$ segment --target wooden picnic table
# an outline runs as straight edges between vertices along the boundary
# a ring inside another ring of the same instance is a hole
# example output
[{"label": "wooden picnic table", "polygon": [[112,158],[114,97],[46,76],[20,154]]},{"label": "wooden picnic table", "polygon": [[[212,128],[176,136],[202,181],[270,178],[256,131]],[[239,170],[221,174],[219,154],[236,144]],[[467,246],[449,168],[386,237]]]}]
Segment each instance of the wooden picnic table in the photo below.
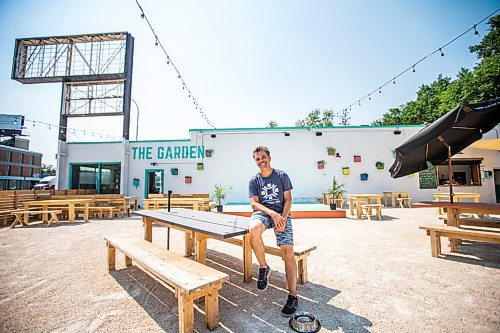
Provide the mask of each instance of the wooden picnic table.
[{"label": "wooden picnic table", "polygon": [[133,200],[134,204],[134,209],[132,210],[137,211],[138,209],[138,205],[139,197],[137,196],[127,196],[126,195],[125,200],[127,200],[130,204]]},{"label": "wooden picnic table", "polygon": [[354,203],[356,207],[356,214],[357,218],[361,218],[362,214],[362,201],[365,200],[367,204],[371,204],[372,200],[375,200],[377,204],[382,204],[382,197],[384,196],[377,194],[353,194],[349,195],[349,208],[351,216],[354,215]]},{"label": "wooden picnic table", "polygon": [[[428,207],[447,208],[447,218],[446,222],[448,226],[460,227],[460,214],[463,213],[486,214],[500,214],[500,204],[495,203],[493,204],[488,203],[466,202],[456,202],[452,204],[449,202],[423,201],[411,205],[414,207]],[[450,239],[451,252],[458,252],[458,239]]]},{"label": "wooden picnic table", "polygon": [[[472,199],[474,203],[479,203],[480,199],[480,195],[479,193],[475,193],[455,192],[453,198],[454,196],[454,202],[461,202],[463,198],[464,199]],[[442,193],[438,192],[440,193],[435,193],[433,194],[434,198],[434,201],[439,202],[449,202],[450,200],[450,193]],[[443,213],[443,207],[438,207],[438,213],[441,214]]]},{"label": "wooden picnic table", "polygon": [[243,272],[244,282],[250,283],[252,279],[252,251],[250,243],[249,224],[251,219],[248,217],[220,214],[212,212],[199,211],[180,208],[176,208],[169,211],[165,209],[155,210],[145,210],[133,213],[142,216],[144,228],[144,239],[148,241],[152,242],[152,225],[156,224],[174,228],[185,232],[185,252],[186,256],[192,256],[194,252],[195,261],[205,264],[206,258],[207,239],[212,238],[221,240],[242,235],[243,237]]},{"label": "wooden picnic table", "polygon": [[[48,211],[50,207],[58,207],[59,210],[62,207],[68,207],[68,221],[72,224],[75,220],[75,206],[84,206],[84,220],[89,221],[89,208],[90,202],[94,199],[88,198],[83,198],[81,199],[65,199],[51,200],[29,201],[23,203],[26,212],[31,207],[42,208],[40,209],[44,211]],[[42,217],[42,221],[48,221],[48,214],[44,213]]]},{"label": "wooden picnic table", "polygon": [[388,207],[388,198],[392,199],[391,200],[391,205],[392,207],[396,207],[396,199],[404,197],[405,198],[409,198],[410,196],[410,192],[406,191],[384,191],[383,194],[384,202],[384,206],[387,207]]},{"label": "wooden picnic table", "polygon": [[[203,198],[170,198],[171,208],[184,208],[188,207],[193,210],[197,210],[202,211],[206,205],[207,207],[210,200]],[[168,203],[168,198],[152,198],[148,199],[143,200],[144,205],[144,209],[147,210],[152,209],[157,210],[163,207],[167,207]]]}]

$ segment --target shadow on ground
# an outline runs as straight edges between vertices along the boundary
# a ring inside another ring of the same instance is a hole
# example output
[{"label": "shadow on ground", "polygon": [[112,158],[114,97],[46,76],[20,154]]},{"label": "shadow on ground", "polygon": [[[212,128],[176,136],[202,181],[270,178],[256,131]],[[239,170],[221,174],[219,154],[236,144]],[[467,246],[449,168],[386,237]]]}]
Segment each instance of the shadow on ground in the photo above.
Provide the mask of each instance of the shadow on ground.
[{"label": "shadow on ground", "polygon": [[[242,269],[243,265],[242,261],[234,257],[212,250],[207,250],[207,265],[228,274],[230,278],[220,291],[219,298],[219,308],[220,326],[216,331],[221,332],[292,332],[288,325],[288,319],[280,315],[280,311],[286,300],[288,292],[284,288],[285,276],[281,273],[273,270],[270,280],[270,284],[266,291],[262,292],[257,290],[255,280],[248,284],[243,282]],[[109,272],[123,288],[148,314],[165,332],[178,331],[177,301],[174,294],[164,285],[135,266]],[[340,291],[310,282],[298,286],[299,304],[299,310],[310,312],[317,316],[323,328],[330,330],[337,330],[341,328],[343,332],[369,332],[368,327],[373,326],[370,320],[329,304]],[[205,327],[203,309],[205,304],[201,303],[195,311],[195,332],[211,332]],[[253,264],[253,277],[257,275],[258,266]]]}]

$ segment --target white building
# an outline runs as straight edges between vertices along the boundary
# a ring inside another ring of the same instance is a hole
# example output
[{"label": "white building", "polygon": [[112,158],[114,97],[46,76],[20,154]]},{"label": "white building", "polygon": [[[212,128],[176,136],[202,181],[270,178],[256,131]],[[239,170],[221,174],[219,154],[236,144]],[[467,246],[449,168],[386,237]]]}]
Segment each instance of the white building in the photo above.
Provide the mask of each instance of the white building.
[{"label": "white building", "polygon": [[[259,145],[267,146],[271,153],[272,167],[286,171],[292,180],[294,202],[312,202],[328,189],[334,176],[345,185],[346,193],[381,193],[385,191],[410,191],[413,202],[433,199],[432,193],[449,191],[440,178],[448,176],[448,166],[438,166],[434,171],[393,179],[388,171],[394,160],[394,149],[420,130],[423,126],[391,126],[381,127],[358,126],[316,128],[284,127],[279,128],[193,129],[189,131],[190,139],[95,143],[73,142],[60,147],[58,189],[94,188],[100,193],[123,193],[144,198],[150,193],[166,193],[169,189],[176,193],[213,193],[215,184],[230,185],[232,189],[225,202],[234,203],[247,203],[248,179],[258,171],[252,157],[252,149]],[[482,202],[496,202],[500,197],[500,158],[498,150],[491,150],[468,148],[452,158],[454,178],[462,185],[454,186],[455,192],[480,192]],[[485,138],[498,138],[498,127],[486,134]],[[325,161],[324,169],[319,169],[317,163],[320,159]],[[328,155],[327,147],[335,148],[335,155]]]}]

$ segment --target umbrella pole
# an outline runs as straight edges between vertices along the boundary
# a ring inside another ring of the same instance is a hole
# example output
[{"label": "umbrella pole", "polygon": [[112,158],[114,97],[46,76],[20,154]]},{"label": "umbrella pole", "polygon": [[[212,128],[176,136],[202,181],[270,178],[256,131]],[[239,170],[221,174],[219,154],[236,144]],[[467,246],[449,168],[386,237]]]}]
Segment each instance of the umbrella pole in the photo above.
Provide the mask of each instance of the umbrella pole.
[{"label": "umbrella pole", "polygon": [[448,166],[449,180],[448,178],[449,186],[450,198],[450,202],[452,205],[454,201],[453,198],[454,194],[453,193],[453,180],[452,173],[451,154],[451,146],[448,145]]}]

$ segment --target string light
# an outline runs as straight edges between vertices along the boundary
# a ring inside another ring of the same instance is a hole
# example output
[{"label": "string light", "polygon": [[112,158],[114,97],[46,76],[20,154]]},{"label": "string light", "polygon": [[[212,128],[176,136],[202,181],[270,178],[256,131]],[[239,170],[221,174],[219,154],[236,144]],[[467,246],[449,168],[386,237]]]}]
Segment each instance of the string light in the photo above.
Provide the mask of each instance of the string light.
[{"label": "string light", "polygon": [[[34,128],[36,124],[46,125],[51,131],[52,127],[57,128],[60,133],[64,135],[64,129],[65,129],[69,132],[71,132],[74,136],[78,132],[83,132],[84,137],[85,135],[86,137],[87,133],[92,135],[93,136],[99,135],[102,139],[103,136],[108,137],[108,135],[104,133],[90,132],[87,131],[63,126],[56,125],[40,121],[25,119],[26,122],[31,122]],[[109,135],[109,138],[114,139],[120,140],[122,138],[121,137]]]},{"label": "string light", "polygon": [[[351,111],[353,105],[354,107],[357,103],[360,107],[362,101],[365,99],[371,100],[371,94],[375,93],[378,90],[380,94],[382,92],[382,88],[389,84],[392,80],[392,84],[395,85],[396,83],[396,79],[402,76],[411,70],[414,74],[416,72],[415,67],[429,57],[439,52],[441,57],[445,56],[443,49],[463,36],[469,32],[474,30],[474,35],[479,38],[479,33],[477,30],[477,26],[487,20],[498,12],[500,9],[497,9],[486,17],[481,20],[465,31],[452,39],[448,42],[432,52],[427,55],[423,57],[415,63],[396,75],[390,80],[379,86],[379,88],[375,89],[359,99],[355,99],[355,102],[348,105],[349,111]],[[347,106],[345,109],[347,113]]]},{"label": "string light", "polygon": [[[155,37],[155,45],[160,47],[167,59],[167,65],[171,65],[176,72],[178,77],[182,82],[182,89],[187,91],[189,94],[188,98],[193,98],[193,105],[199,105],[197,101],[183,79],[179,70],[172,60],[170,58],[168,54],[155,31],[144,11],[139,2],[136,0],[136,4],[141,12],[141,18],[146,21],[151,31]],[[206,117],[206,121],[210,127],[216,129],[216,127]],[[195,108],[195,110],[197,109],[199,108]]]}]

